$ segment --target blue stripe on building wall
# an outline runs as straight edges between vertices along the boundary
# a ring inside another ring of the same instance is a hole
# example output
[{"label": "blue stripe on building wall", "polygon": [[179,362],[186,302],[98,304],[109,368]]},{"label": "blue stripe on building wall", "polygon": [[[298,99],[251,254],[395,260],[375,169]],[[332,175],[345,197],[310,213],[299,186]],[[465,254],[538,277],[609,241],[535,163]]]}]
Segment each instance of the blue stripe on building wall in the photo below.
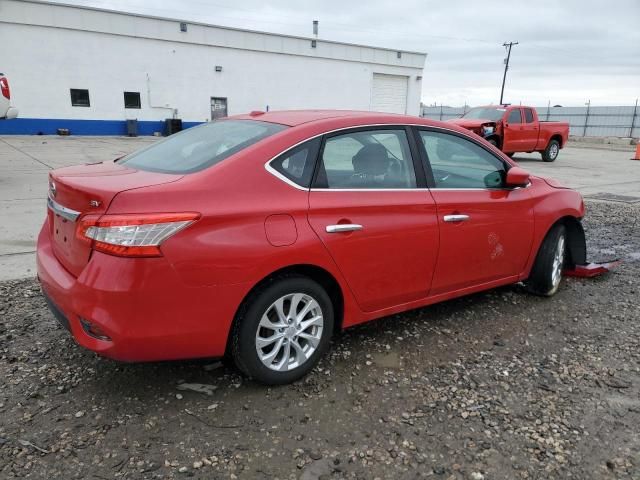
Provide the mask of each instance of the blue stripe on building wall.
[{"label": "blue stripe on building wall", "polygon": [[[0,120],[0,134],[11,135],[50,135],[57,134],[57,130],[61,128],[68,129],[71,135],[127,135],[127,125],[125,120],[93,120],[59,119],[17,118],[9,120]],[[152,135],[156,132],[164,133],[165,129],[164,121],[146,121],[138,120],[138,135]],[[204,122],[183,122],[183,128],[193,127]]]}]

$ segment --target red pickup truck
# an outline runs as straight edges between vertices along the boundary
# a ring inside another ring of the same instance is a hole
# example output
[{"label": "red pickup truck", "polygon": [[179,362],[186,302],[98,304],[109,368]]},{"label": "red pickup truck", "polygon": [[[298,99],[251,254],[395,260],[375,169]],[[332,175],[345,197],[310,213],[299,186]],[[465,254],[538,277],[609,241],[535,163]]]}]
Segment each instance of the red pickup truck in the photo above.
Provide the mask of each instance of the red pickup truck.
[{"label": "red pickup truck", "polygon": [[565,122],[552,122],[540,121],[535,108],[524,106],[499,105],[473,108],[460,118],[448,121],[470,130],[484,138],[510,156],[517,152],[525,152],[530,153],[534,151],[541,152],[544,162],[553,162],[557,157],[560,149],[564,147],[568,138],[569,130],[569,124]]}]

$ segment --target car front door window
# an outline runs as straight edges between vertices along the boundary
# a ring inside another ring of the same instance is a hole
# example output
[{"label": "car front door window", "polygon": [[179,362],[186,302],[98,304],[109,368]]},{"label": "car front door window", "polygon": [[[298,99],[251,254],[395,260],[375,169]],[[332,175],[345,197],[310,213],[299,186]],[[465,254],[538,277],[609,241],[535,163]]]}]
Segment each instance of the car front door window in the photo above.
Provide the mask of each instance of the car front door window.
[{"label": "car front door window", "polygon": [[506,175],[506,169],[504,163],[493,155],[478,145],[464,138],[451,134],[429,131],[419,131],[432,171],[436,188],[453,188],[457,189],[474,188],[503,188]]}]

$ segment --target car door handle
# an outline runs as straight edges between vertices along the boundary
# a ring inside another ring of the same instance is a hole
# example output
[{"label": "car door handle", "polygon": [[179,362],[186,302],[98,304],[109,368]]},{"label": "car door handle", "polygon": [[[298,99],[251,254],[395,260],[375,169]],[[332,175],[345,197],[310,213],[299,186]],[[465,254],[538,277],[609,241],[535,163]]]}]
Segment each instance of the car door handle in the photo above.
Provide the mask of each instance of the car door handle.
[{"label": "car door handle", "polygon": [[469,220],[469,215],[459,214],[454,214],[450,215],[446,215],[443,217],[445,222],[455,223]]},{"label": "car door handle", "polygon": [[338,233],[355,231],[363,229],[363,226],[358,224],[339,224],[335,225],[330,225],[326,226],[326,233]]}]

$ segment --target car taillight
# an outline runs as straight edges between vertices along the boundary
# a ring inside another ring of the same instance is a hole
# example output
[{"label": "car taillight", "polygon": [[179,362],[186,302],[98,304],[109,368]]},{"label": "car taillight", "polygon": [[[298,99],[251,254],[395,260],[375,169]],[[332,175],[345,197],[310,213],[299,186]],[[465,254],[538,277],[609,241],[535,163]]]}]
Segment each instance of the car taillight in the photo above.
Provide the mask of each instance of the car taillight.
[{"label": "car taillight", "polygon": [[148,257],[163,256],[159,245],[168,238],[197,220],[200,215],[196,213],[168,213],[164,214],[132,214],[92,216],[81,217],[77,231],[78,238],[82,241],[89,242],[94,250],[118,256],[137,257]]},{"label": "car taillight", "polygon": [[0,89],[1,93],[6,99],[10,99],[10,91],[8,81],[6,77],[0,77]]}]

